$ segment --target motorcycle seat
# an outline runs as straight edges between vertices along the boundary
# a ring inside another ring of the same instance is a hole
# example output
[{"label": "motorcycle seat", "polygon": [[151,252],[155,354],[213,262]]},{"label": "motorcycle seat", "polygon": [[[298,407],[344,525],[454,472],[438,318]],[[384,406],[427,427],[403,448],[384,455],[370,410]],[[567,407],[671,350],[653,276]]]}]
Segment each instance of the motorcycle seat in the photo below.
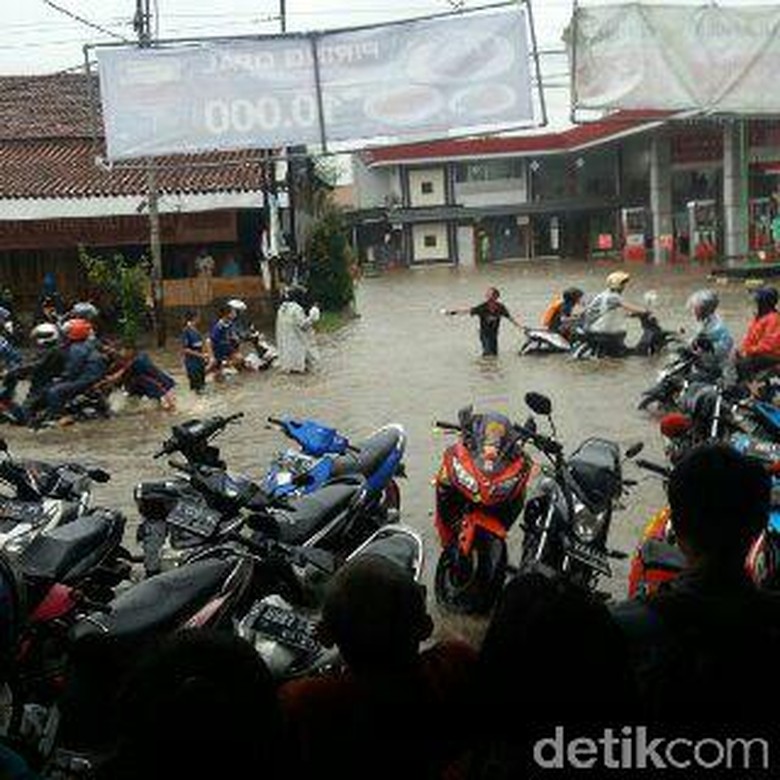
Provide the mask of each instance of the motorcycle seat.
[{"label": "motorcycle seat", "polygon": [[569,465],[572,476],[584,500],[596,511],[603,511],[619,492],[621,488],[620,456],[618,447],[612,442],[601,439],[587,439],[569,459]]},{"label": "motorcycle seat", "polygon": [[219,559],[207,559],[193,562],[146,579],[120,595],[108,605],[108,612],[91,615],[89,619],[78,624],[74,630],[74,639],[78,640],[87,635],[97,633],[121,639],[161,633],[174,629],[204,606],[210,599],[217,595],[235,566],[235,561]]},{"label": "motorcycle seat", "polygon": [[40,534],[23,550],[19,558],[19,566],[25,578],[68,584],[88,571],[101,560],[109,548],[121,540],[126,520],[120,513],[109,510],[96,510],[72,521]]},{"label": "motorcycle seat", "polygon": [[343,512],[361,489],[361,484],[346,482],[327,483],[320,489],[312,493],[290,500],[287,507],[273,511],[273,515],[277,522],[280,541],[292,545],[301,545]]},{"label": "motorcycle seat", "polygon": [[350,558],[358,558],[364,555],[376,555],[396,563],[408,573],[411,578],[417,574],[416,567],[420,565],[420,547],[418,541],[408,533],[391,528],[383,528],[377,535],[373,537]]},{"label": "motorcycle seat", "polygon": [[376,433],[358,445],[358,452],[350,452],[333,458],[333,468],[332,473],[334,477],[350,474],[358,473],[369,476],[376,472],[397,445],[403,434],[396,427],[389,427]]}]

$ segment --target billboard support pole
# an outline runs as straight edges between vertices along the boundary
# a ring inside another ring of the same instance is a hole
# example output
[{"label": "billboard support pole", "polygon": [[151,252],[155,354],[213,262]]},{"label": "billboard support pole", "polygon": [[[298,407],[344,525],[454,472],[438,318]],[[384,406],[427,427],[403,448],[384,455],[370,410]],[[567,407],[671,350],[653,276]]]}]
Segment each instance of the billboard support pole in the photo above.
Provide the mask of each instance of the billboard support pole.
[{"label": "billboard support pole", "polygon": [[538,91],[542,116],[541,126],[547,126],[548,122],[546,103],[542,81],[541,67],[536,35],[533,13],[532,4],[531,0],[524,0],[524,3],[527,8],[528,14],[528,26],[530,30],[530,37],[538,85]]},{"label": "billboard support pole", "polygon": [[[166,331],[164,309],[164,294],[161,241],[160,236],[159,195],[154,159],[146,158],[147,186],[147,197],[149,221],[150,245],[152,264],[152,287],[157,347],[164,347],[166,339]],[[137,0],[136,15],[134,22],[138,35],[138,45],[142,48],[151,47],[151,23],[150,0]]]}]

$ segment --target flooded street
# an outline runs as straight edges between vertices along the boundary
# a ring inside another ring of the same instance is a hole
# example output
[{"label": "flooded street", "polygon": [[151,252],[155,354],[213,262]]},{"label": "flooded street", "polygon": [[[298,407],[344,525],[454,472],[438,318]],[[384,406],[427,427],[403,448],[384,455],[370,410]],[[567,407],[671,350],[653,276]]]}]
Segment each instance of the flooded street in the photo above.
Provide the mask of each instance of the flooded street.
[{"label": "flooded street", "polygon": [[[430,483],[449,438],[432,430],[434,419],[455,419],[459,408],[472,402],[478,409],[493,408],[521,421],[528,415],[522,397],[533,389],[551,396],[560,437],[569,451],[588,435],[612,438],[624,446],[642,439],[647,458],[661,457],[661,443],[655,422],[635,409],[640,392],[651,383],[666,357],[574,362],[565,356],[517,356],[521,336],[508,321],[502,324],[499,360],[487,362],[479,357],[476,320],[468,317],[442,317],[441,308],[470,306],[482,300],[486,286],[496,284],[508,309],[525,324],[536,325],[552,294],[574,284],[591,294],[602,290],[605,275],[613,266],[572,262],[514,264],[471,272],[442,268],[400,272],[362,281],[357,294],[360,317],[338,332],[321,336],[322,362],[319,371],[311,376],[291,377],[273,373],[238,377],[198,399],[188,391],[177,353],[160,356],[161,365],[173,371],[179,383],[179,411],[169,415],[149,406],[131,404],[112,420],[36,432],[7,427],[3,431],[13,451],[26,457],[75,459],[105,467],[114,475],[111,484],[96,487],[95,500],[126,512],[132,537],[138,520],[131,494],[136,481],[170,472],[164,460],[151,460],[170,425],[193,417],[244,411],[244,423],[231,428],[217,440],[231,469],[260,477],[272,454],[286,443],[279,432],[265,427],[267,415],[311,416],[338,427],[355,442],[386,422],[401,422],[408,432],[407,464],[408,478],[402,485],[402,520],[424,533],[427,545],[427,578],[431,582],[439,547],[432,526],[433,489]],[[706,284],[706,270],[683,267],[631,267],[633,278],[624,297],[641,304],[643,292],[657,290],[656,312],[663,327],[693,327],[684,305],[689,293]],[[613,519],[612,545],[629,553],[645,521],[664,501],[660,483],[644,479]],[[720,287],[723,313],[735,336],[741,337],[750,314],[749,300],[741,283]],[[626,591],[627,562],[617,561],[610,589],[617,597]],[[516,527],[510,534],[510,558],[516,561],[521,531]],[[638,327],[629,323],[629,343],[637,339]],[[628,465],[626,476],[643,476]]]}]

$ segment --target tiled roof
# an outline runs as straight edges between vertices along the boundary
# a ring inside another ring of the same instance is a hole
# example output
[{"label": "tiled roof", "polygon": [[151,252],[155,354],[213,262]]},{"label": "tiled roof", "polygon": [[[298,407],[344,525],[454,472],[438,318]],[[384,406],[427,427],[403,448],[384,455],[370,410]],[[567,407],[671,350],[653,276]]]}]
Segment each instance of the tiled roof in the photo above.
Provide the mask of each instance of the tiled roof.
[{"label": "tiled roof", "polygon": [[605,143],[628,132],[635,131],[666,118],[666,113],[624,112],[605,120],[577,125],[561,132],[451,139],[374,148],[363,153],[364,160],[370,165],[376,165],[439,159],[474,158],[497,155],[546,153],[572,151],[585,146],[597,143]]},{"label": "tiled roof", "polygon": [[[83,74],[59,74],[52,76],[0,76],[0,199],[17,198],[76,198],[146,194],[147,179],[142,160],[129,166],[116,166],[111,171],[96,164],[96,155],[105,156],[101,138],[95,145],[87,77]],[[158,158],[157,185],[162,193],[197,193],[262,190],[263,175],[260,149],[231,152],[216,152]]]}]

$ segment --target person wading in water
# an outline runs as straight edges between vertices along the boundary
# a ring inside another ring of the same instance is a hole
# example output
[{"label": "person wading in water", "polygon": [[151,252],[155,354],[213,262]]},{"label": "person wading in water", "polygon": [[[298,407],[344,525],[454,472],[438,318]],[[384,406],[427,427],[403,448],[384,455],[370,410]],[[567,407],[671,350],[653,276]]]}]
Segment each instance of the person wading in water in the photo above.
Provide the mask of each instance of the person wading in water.
[{"label": "person wading in water", "polygon": [[485,301],[471,308],[445,310],[446,314],[451,315],[470,314],[468,315],[479,317],[480,329],[479,331],[483,357],[492,357],[498,355],[498,336],[501,319],[506,318],[510,321],[520,330],[520,324],[512,316],[504,304],[500,302],[500,291],[493,286],[487,289]]}]

